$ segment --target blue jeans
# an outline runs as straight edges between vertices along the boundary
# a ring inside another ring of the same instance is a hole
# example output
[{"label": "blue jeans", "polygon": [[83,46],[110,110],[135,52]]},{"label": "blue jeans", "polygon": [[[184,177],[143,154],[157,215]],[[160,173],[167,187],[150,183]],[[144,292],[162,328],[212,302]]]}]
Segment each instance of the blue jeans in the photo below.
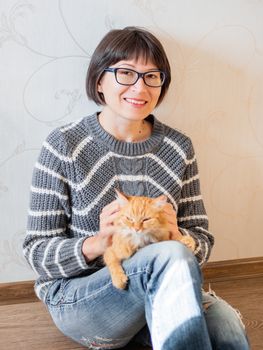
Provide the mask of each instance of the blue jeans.
[{"label": "blue jeans", "polygon": [[132,340],[152,346],[154,350],[178,350],[183,349],[192,350],[226,349],[244,350],[249,348],[244,328],[235,310],[224,301],[209,293],[201,292],[202,279],[199,267],[193,254],[183,245],[175,241],[169,241],[152,244],[140,250],[128,260],[123,262],[124,269],[129,278],[128,287],[124,290],[119,290],[112,286],[111,279],[107,268],[103,268],[88,276],[57,280],[50,289],[46,301],[50,313],[57,327],[67,336],[79,343],[91,349],[116,349],[124,346]]}]

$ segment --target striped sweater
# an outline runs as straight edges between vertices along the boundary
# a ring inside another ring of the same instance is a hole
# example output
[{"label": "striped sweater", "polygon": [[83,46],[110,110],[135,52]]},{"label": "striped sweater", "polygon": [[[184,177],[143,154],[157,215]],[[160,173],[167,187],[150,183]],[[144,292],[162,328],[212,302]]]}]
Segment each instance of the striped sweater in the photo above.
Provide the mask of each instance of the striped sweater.
[{"label": "striped sweater", "polygon": [[129,142],[119,141],[105,131],[100,125],[96,114],[95,114],[54,130],[49,135],[43,145],[33,173],[27,231],[23,246],[25,256],[31,267],[39,276],[35,285],[36,294],[43,302],[49,288],[56,279],[73,277],[92,273],[104,266],[99,258],[89,263],[86,262],[82,253],[82,244],[86,238],[97,234],[99,227],[99,216],[103,207],[115,199],[115,188],[129,195],[140,195],[156,197],[164,193],[177,211],[179,231],[184,235],[191,235],[196,241],[195,255],[200,265],[207,261],[213,244],[213,237],[208,230],[208,220],[201,195],[197,164],[191,140],[183,134],[163,124],[152,115],[147,118],[153,123],[153,130],[150,138],[142,142]]}]

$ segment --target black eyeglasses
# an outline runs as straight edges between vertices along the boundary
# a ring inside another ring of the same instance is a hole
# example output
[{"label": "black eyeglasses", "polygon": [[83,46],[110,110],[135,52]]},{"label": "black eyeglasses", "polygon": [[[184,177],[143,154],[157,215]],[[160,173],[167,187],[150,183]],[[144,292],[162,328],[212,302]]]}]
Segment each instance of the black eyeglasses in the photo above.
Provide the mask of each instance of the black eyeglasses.
[{"label": "black eyeglasses", "polygon": [[122,84],[120,85],[130,86],[136,84],[136,83],[139,79],[141,77],[146,85],[150,87],[158,87],[162,86],[165,80],[165,74],[163,71],[159,70],[152,70],[144,73],[140,73],[132,69],[124,68],[111,68],[109,67],[103,70],[106,72],[110,72],[114,73],[117,83]]}]

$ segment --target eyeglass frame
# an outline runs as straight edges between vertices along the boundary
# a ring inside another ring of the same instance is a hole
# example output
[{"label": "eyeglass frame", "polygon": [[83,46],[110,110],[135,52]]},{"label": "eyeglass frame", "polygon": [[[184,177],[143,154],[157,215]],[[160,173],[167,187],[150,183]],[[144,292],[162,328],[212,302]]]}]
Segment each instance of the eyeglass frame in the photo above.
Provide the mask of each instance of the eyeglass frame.
[{"label": "eyeglass frame", "polygon": [[[104,72],[109,72],[114,73],[115,79],[118,84],[125,86],[130,86],[135,85],[140,78],[142,78],[146,86],[147,85],[149,87],[157,88],[162,86],[164,84],[166,77],[165,72],[161,71],[163,70],[155,69],[151,70],[143,73],[141,73],[129,68],[117,67],[108,67],[104,69]],[[120,69],[131,71],[136,73],[137,74],[137,78],[135,82],[131,84],[126,84],[120,83],[117,79],[117,71]],[[163,79],[161,85],[155,86],[149,85],[145,80],[144,76],[147,74],[151,73],[154,72],[159,72],[163,74]]]}]

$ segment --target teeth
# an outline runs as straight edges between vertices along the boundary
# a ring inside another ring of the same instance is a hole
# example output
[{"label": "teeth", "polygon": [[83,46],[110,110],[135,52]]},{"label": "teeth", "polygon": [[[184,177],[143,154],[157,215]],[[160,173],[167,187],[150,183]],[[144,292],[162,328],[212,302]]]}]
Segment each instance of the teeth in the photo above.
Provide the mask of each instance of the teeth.
[{"label": "teeth", "polygon": [[126,98],[126,101],[133,104],[137,104],[141,105],[145,104],[145,101],[140,101],[132,99]]}]

